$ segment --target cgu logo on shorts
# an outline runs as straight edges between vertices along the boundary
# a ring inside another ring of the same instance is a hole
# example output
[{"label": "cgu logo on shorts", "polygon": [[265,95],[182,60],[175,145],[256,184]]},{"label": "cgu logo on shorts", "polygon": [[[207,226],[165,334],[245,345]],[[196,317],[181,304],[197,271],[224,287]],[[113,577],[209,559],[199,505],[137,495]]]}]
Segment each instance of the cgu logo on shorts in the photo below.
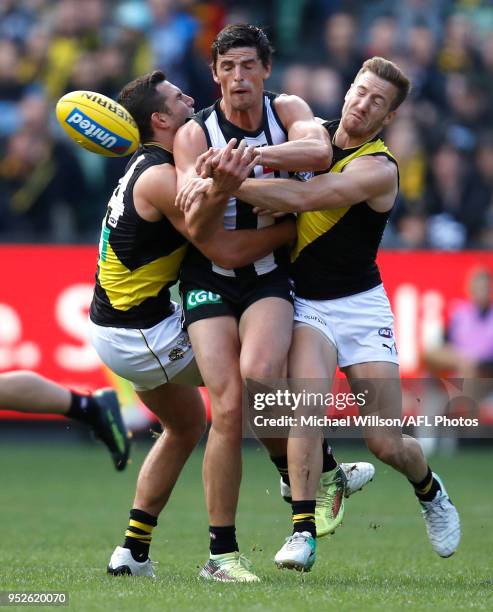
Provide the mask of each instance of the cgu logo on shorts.
[{"label": "cgu logo on shorts", "polygon": [[65,120],[68,125],[87,138],[96,144],[106,149],[115,153],[122,154],[131,146],[131,142],[106,129],[77,108],[74,108]]},{"label": "cgu logo on shorts", "polygon": [[207,304],[215,304],[222,303],[222,299],[221,295],[209,291],[201,290],[192,290],[187,293],[186,305],[188,310]]}]

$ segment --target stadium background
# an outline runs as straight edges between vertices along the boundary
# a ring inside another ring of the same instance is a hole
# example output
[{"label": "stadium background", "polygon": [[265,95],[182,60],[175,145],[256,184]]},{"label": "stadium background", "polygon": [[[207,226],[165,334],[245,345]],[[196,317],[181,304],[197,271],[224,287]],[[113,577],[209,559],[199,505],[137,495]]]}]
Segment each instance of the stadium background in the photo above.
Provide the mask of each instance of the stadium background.
[{"label": "stadium background", "polygon": [[[455,301],[465,298],[467,276],[478,264],[493,269],[493,3],[487,0],[373,0],[196,1],[180,0],[0,0],[0,257],[3,281],[0,287],[0,372],[27,367],[71,386],[90,389],[109,383],[117,387],[126,417],[137,429],[148,423],[129,386],[100,366],[85,337],[85,317],[91,294],[99,230],[106,202],[127,161],[93,155],[71,144],[54,120],[54,104],[61,95],[75,89],[89,89],[114,97],[124,83],[154,68],[162,68],[173,82],[196,99],[196,109],[210,104],[218,94],[208,69],[208,50],[215,33],[229,22],[250,22],[265,27],[275,45],[274,68],[268,89],[301,95],[320,117],[338,117],[344,92],[363,59],[376,54],[396,61],[412,77],[413,91],[384,137],[399,160],[401,179],[400,201],[383,238],[382,271],[397,318],[397,333],[405,375],[424,375],[422,351],[440,342]],[[102,473],[103,450],[89,443],[84,431],[63,422],[20,422],[18,414],[0,413],[0,464],[2,488],[23,526],[11,532],[12,544],[19,545],[18,567],[30,559],[31,544],[21,533],[42,528],[32,515],[49,519],[60,503],[78,502],[92,510],[76,516],[82,527],[100,501],[85,481],[84,465]],[[491,445],[484,441],[440,461],[456,473],[455,485],[464,504],[490,476],[477,469],[477,460],[491,463]],[[150,443],[147,435],[137,444],[135,464],[125,473],[125,486],[113,474],[100,475],[100,485],[116,498],[111,524],[124,520],[141,455]],[[354,503],[356,516],[366,526],[373,511],[376,517],[396,480],[380,463],[382,490]],[[474,569],[483,533],[476,532],[470,543],[470,591],[462,590],[455,601],[488,606],[486,595],[475,601],[484,586]],[[103,542],[99,556],[75,557],[75,565],[84,568],[90,563],[95,578],[120,531],[96,531]],[[196,490],[195,504],[200,504],[199,449],[177,493],[178,505]],[[440,587],[419,581],[429,570],[425,564],[410,570],[429,599],[437,604],[455,591],[444,577]],[[491,485],[486,485],[472,520],[478,528],[491,516]],[[275,477],[267,461],[255,457],[251,459],[259,481],[275,489]],[[62,519],[51,560],[68,567],[61,542],[73,526]],[[85,609],[97,609],[99,604],[75,579],[67,585],[84,593]],[[335,553],[353,559],[365,557],[347,541]],[[399,597],[383,584],[374,591],[373,597]],[[20,571],[9,575],[12,584],[30,586]],[[268,516],[259,521],[247,505],[242,511],[261,529]],[[52,585],[33,570],[32,584]],[[376,550],[382,557],[389,556],[384,538]],[[390,571],[384,562],[368,580]],[[23,482],[33,485],[39,483],[31,498]],[[341,449],[365,458],[363,449]],[[360,578],[340,561],[357,585]],[[455,566],[456,576],[465,575],[463,566]],[[171,529],[182,535],[180,527],[171,521]],[[247,475],[245,491],[254,491]],[[79,498],[72,480],[79,478]],[[393,502],[397,512],[401,505],[398,495]],[[179,609],[191,603],[176,599]],[[42,549],[47,542],[34,536]],[[191,570],[183,561],[183,576]],[[314,588],[322,604],[328,601]],[[51,499],[50,486],[59,492]],[[469,489],[463,486],[471,473]],[[283,604],[287,610],[294,598]]]}]

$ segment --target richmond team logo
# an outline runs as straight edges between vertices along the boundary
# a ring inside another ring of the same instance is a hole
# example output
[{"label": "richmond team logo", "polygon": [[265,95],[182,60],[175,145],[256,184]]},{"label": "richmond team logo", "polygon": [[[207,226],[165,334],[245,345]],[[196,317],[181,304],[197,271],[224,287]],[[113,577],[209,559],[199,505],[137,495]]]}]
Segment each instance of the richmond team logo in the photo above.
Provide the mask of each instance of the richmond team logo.
[{"label": "richmond team logo", "polygon": [[74,108],[67,117],[65,121],[69,126],[96,144],[110,151],[122,155],[132,144],[132,142],[107,129],[92,119],[78,108]]}]

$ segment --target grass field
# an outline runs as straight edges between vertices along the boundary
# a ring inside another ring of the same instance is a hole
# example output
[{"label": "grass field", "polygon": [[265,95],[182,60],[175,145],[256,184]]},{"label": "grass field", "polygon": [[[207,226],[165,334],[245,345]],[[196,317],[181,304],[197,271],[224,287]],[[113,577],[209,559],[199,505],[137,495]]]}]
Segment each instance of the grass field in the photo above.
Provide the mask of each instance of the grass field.
[{"label": "grass field", "polygon": [[[463,541],[458,553],[450,559],[441,559],[434,554],[427,540],[418,507],[404,479],[379,463],[375,482],[349,500],[344,525],[331,537],[320,541],[316,566],[309,575],[277,570],[271,560],[290,530],[290,508],[279,499],[276,474],[260,449],[250,448],[245,451],[244,474],[238,519],[238,534],[242,552],[249,557],[263,582],[259,585],[204,584],[195,577],[207,556],[207,525],[200,479],[201,450],[192,457],[155,532],[151,556],[157,562],[157,580],[107,577],[104,569],[115,545],[121,543],[138,468],[147,447],[142,444],[134,449],[132,465],[121,475],[113,471],[103,448],[81,445],[1,444],[0,448],[0,473],[1,483],[0,590],[68,590],[71,609],[76,610],[329,610],[420,610],[493,609],[493,516],[492,451],[463,452],[451,458],[436,458],[431,464],[444,478],[463,519]],[[338,456],[340,460],[369,458],[363,450],[345,447]]]}]

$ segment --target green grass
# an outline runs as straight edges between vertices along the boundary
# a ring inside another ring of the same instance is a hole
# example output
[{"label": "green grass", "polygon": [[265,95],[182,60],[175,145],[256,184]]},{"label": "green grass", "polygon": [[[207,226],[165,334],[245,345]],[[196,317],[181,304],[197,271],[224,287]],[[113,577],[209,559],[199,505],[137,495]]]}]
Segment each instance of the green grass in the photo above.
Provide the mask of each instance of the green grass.
[{"label": "green grass", "polygon": [[[195,577],[207,556],[207,525],[200,479],[201,451],[193,455],[155,532],[151,558],[159,562],[156,581],[134,578],[113,578],[105,575],[105,566],[115,545],[121,543],[138,469],[146,448],[142,445],[136,448],[132,465],[121,475],[113,471],[103,449],[90,446],[45,445],[26,443],[0,446],[0,475],[1,483],[0,590],[68,590],[71,610],[324,610],[420,610],[493,609],[493,587],[491,557],[493,549],[491,451],[463,452],[455,456],[432,460],[432,465],[443,476],[463,519],[463,541],[456,556],[442,560],[431,550],[412,490],[402,477],[378,462],[375,482],[349,500],[344,524],[333,537],[319,541],[317,564],[309,575],[276,570],[271,560],[290,529],[290,508],[279,499],[276,474],[261,449],[245,450],[244,475],[237,525],[242,552],[251,559],[263,582],[259,585],[237,585],[202,583]],[[339,453],[339,459],[369,459],[365,451],[346,448]]]}]

